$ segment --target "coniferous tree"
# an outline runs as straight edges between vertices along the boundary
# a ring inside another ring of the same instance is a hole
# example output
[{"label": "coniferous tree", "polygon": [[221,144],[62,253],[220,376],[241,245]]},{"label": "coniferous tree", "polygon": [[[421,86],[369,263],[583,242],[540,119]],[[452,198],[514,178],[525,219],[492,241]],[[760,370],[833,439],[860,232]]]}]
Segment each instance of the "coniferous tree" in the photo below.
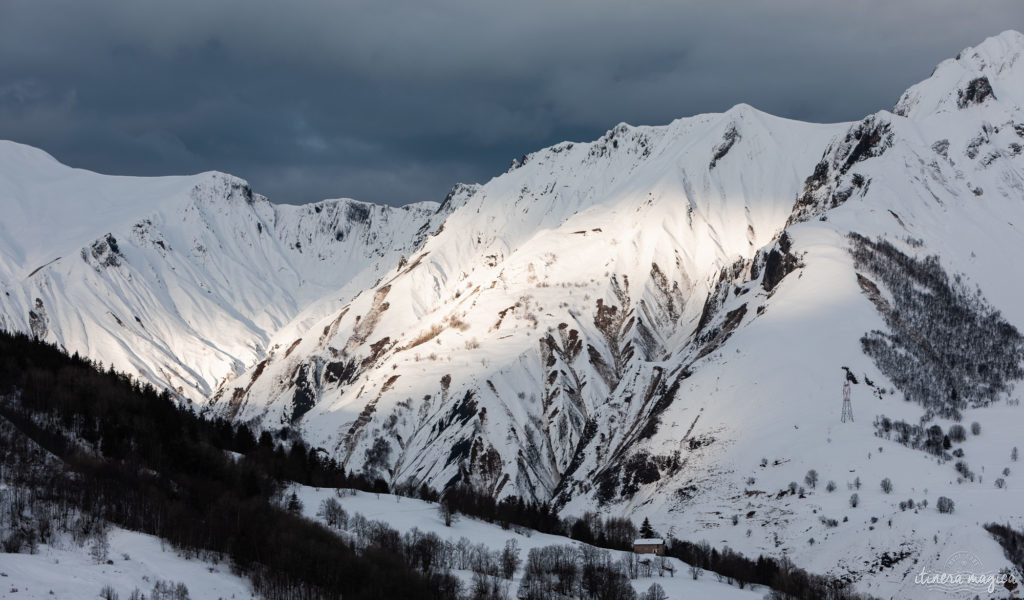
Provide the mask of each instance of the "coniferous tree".
[{"label": "coniferous tree", "polygon": [[639,532],[640,538],[648,539],[658,537],[656,532],[651,525],[648,518],[645,517],[640,528]]}]

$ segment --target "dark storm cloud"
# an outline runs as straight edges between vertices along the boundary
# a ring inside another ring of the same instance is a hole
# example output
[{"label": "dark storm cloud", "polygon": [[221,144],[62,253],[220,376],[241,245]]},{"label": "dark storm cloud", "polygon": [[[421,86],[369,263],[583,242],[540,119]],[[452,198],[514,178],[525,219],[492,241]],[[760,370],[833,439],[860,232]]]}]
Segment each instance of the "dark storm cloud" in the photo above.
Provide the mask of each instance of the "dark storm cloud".
[{"label": "dark storm cloud", "polygon": [[154,175],[216,169],[238,174],[276,201],[297,202],[341,195],[394,204],[440,199],[455,180],[485,180],[503,169],[512,157],[564,139],[593,139],[618,122],[657,124],[700,112],[722,111],[741,101],[782,116],[817,121],[852,120],[892,104],[903,89],[926,76],[937,62],[1004,29],[1024,27],[1024,4],[1018,0],[975,2],[925,0],[834,2],[781,0],[673,2],[521,1],[512,3],[399,0],[386,1],[228,2],[185,0],[163,3],[126,1],[0,2],[0,137],[40,146],[70,164],[106,172]]}]

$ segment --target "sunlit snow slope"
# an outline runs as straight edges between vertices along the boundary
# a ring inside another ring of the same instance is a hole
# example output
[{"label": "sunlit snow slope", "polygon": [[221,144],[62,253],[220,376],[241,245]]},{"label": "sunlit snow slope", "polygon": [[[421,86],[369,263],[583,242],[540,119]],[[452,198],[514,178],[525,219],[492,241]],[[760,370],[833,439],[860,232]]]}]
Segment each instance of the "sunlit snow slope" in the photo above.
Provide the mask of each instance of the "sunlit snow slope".
[{"label": "sunlit snow slope", "polygon": [[193,400],[204,400],[224,378],[239,372],[265,355],[270,337],[301,312],[308,320],[332,310],[374,281],[425,235],[437,204],[425,203],[396,209],[348,200],[329,200],[305,206],[274,205],[252,192],[245,181],[220,173],[158,178],[112,177],[67,167],[41,151],[7,141],[0,144],[0,328],[27,332],[132,373],[159,387],[168,387]]},{"label": "sunlit snow slope", "polygon": [[467,478],[497,493],[516,493],[547,500],[563,489],[586,454],[606,465],[640,440],[656,406],[669,400],[680,354],[714,346],[725,334],[694,344],[694,333],[712,329],[705,303],[726,272],[738,277],[757,251],[778,237],[792,212],[793,201],[826,145],[846,131],[848,125],[812,125],[776,118],[741,104],[725,114],[695,116],[663,127],[618,126],[594,143],[558,145],[526,157],[500,178],[449,199],[449,214],[441,229],[402,265],[303,337],[227,386],[217,404],[230,401],[230,412],[243,419],[259,419],[263,427],[297,426],[308,439],[336,453],[351,468],[372,470],[397,482],[410,478],[441,486],[456,478]]},{"label": "sunlit snow slope", "polygon": [[[462,480],[494,495],[519,494],[577,513],[593,508],[640,517],[648,514],[662,530],[755,553],[788,554],[803,566],[848,579],[864,590],[891,597],[931,597],[941,591],[912,582],[919,568],[940,569],[956,551],[971,550],[991,572],[1009,564],[981,523],[999,521],[1021,526],[1022,487],[1003,472],[1020,431],[1019,382],[1024,351],[1024,312],[1019,301],[1024,218],[1024,35],[1008,31],[940,65],[930,78],[910,88],[893,108],[851,124],[817,125],[782,120],[741,105],[724,114],[695,116],[661,127],[618,126],[594,143],[557,145],[515,161],[508,173],[450,198],[442,230],[373,287],[220,390],[215,409],[269,428],[291,426],[357,471],[383,477],[394,484],[425,483],[441,488]],[[842,381],[851,381],[856,422],[840,423]],[[980,435],[955,435],[956,419],[979,422]],[[935,511],[939,495],[956,500],[952,516]],[[815,488],[803,481],[810,468],[821,474]],[[879,489],[885,476],[894,483],[891,494]]]}]

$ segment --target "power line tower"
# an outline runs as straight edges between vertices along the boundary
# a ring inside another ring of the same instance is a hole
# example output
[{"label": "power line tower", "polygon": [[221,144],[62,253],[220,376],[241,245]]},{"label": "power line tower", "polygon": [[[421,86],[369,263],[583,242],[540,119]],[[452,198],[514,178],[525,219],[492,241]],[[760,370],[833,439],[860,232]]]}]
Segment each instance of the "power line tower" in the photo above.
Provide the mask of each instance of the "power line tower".
[{"label": "power line tower", "polygon": [[852,409],[852,405],[850,396],[851,390],[849,381],[845,380],[843,387],[843,397],[841,421],[844,423],[848,421],[852,422],[854,421]]}]

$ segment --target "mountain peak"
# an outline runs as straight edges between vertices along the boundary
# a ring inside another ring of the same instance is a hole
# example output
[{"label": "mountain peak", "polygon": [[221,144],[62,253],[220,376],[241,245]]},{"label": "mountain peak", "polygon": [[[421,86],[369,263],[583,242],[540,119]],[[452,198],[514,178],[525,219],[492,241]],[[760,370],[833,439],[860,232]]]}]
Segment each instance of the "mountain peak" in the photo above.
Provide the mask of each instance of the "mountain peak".
[{"label": "mountain peak", "polygon": [[994,67],[1003,68],[1009,63],[1015,62],[1024,50],[1024,33],[1014,30],[1007,30],[1001,33],[986,39],[975,47],[969,47],[959,54],[954,60],[959,61],[967,61],[973,63],[979,70]]},{"label": "mountain peak", "polygon": [[41,149],[31,146],[8,140],[0,140],[0,158],[5,164],[46,165],[59,164],[57,160],[50,154]]},{"label": "mountain peak", "polygon": [[900,98],[893,110],[898,115],[913,118],[922,118],[933,114],[951,112],[989,104],[994,101],[1011,106],[1019,106],[1024,100],[1024,63],[1021,59],[1024,54],[1024,34],[1014,30],[1007,30],[959,53],[955,58],[946,60],[938,65],[929,78],[909,88]]}]

